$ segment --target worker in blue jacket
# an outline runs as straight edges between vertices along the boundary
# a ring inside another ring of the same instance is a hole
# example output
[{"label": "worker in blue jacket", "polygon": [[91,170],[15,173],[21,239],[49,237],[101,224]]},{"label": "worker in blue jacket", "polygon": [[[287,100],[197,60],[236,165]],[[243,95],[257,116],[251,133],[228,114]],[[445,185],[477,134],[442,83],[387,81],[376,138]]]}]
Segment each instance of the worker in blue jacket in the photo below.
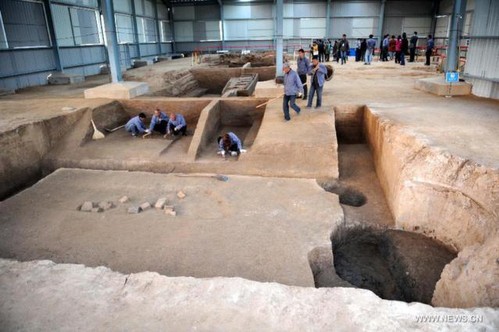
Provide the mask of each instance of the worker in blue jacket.
[{"label": "worker in blue jacket", "polygon": [[125,126],[126,131],[131,133],[133,137],[135,137],[140,134],[149,133],[150,131],[146,127],[144,123],[146,119],[146,115],[144,113],[140,113],[140,114],[130,119]]},{"label": "worker in blue jacket", "polygon": [[222,136],[219,136],[217,140],[219,148],[218,154],[222,155],[223,158],[225,155],[230,153],[231,156],[237,156],[247,151],[242,148],[242,143],[240,139],[232,132],[228,132]]},{"label": "worker in blue jacket", "polygon": [[319,58],[314,56],[312,60],[312,65],[309,72],[309,75],[312,76],[310,92],[307,105],[307,108],[311,108],[313,100],[314,93],[317,93],[316,108],[320,108],[322,103],[322,92],[325,81],[325,77],[327,73],[327,69],[324,64],[319,62]]},{"label": "worker in blue jacket", "polygon": [[290,120],[289,107],[293,108],[298,115],[301,110],[295,103],[297,96],[298,98],[302,97],[304,91],[302,83],[297,72],[291,69],[288,63],[283,63],[284,79],[284,87],[283,106],[283,110],[285,122]]},{"label": "worker in blue jacket", "polygon": [[169,120],[169,118],[166,113],[165,113],[159,110],[161,109],[156,109],[153,116],[152,117],[149,129],[150,132],[156,131],[164,135],[167,131],[167,127]]},{"label": "worker in blue jacket", "polygon": [[168,124],[167,129],[167,134],[176,136],[180,134],[184,135],[182,136],[187,136],[187,125],[185,119],[182,114],[171,113],[170,115]]}]

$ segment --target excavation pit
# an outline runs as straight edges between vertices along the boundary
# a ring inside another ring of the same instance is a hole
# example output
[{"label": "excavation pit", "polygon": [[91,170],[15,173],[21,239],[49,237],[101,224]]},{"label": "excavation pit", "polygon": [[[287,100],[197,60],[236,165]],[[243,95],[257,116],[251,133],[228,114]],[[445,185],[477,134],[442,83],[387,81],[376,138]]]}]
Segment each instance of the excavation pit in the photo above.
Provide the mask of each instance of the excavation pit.
[{"label": "excavation pit", "polygon": [[367,203],[367,198],[363,193],[356,189],[350,186],[344,184],[338,181],[327,181],[329,182],[320,183],[324,190],[331,193],[338,194],[340,203],[346,205],[354,207],[358,207],[362,206]]},{"label": "excavation pit", "polygon": [[456,256],[456,253],[439,242],[420,234],[396,230],[383,230],[360,226],[347,228],[338,228],[331,238],[332,243],[335,269],[338,276],[351,284],[361,288],[368,289],[384,299],[431,304],[435,287],[446,264],[450,263]]}]

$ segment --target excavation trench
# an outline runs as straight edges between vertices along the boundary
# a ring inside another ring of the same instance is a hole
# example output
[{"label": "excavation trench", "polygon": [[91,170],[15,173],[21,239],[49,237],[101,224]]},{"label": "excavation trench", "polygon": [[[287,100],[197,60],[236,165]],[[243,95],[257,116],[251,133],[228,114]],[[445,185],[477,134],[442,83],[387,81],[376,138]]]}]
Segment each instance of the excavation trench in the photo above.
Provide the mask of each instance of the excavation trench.
[{"label": "excavation trench", "polygon": [[[384,299],[411,302],[415,301],[430,304],[436,284],[444,267],[456,257],[456,253],[440,242],[420,234],[391,229],[395,224],[377,175],[373,158],[364,133],[364,117],[365,107],[361,106],[335,107],[336,130],[338,144],[339,180],[323,180],[318,182],[326,191],[337,194],[344,213],[344,223],[335,229],[331,237],[333,264],[321,264],[311,261],[311,266],[314,274],[316,287],[327,287],[346,286],[368,289]],[[317,260],[321,256],[316,254],[308,257]],[[325,273],[324,269],[332,271]],[[344,281],[339,281],[338,276]]]}]

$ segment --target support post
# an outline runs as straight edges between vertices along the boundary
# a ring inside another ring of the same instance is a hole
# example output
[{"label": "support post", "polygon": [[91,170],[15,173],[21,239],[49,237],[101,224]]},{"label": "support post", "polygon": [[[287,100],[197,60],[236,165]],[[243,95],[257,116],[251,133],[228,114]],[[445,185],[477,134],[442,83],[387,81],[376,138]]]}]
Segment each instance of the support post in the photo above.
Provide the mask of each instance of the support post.
[{"label": "support post", "polygon": [[462,28],[465,16],[466,6],[466,0],[455,0],[452,15],[451,20],[448,49],[447,56],[447,61],[446,72],[453,72],[458,70],[459,52],[459,43],[461,35]]},{"label": "support post", "polygon": [[325,37],[328,38],[331,36],[331,13],[331,0],[327,0],[326,15],[326,28]]},{"label": "support post", "polygon": [[224,15],[223,2],[222,0],[218,0],[219,5],[220,9],[221,29],[221,43],[222,49],[225,49],[225,39],[224,20]]},{"label": "support post", "polygon": [[121,65],[120,58],[119,47],[116,34],[114,11],[112,0],[103,0],[102,5],[102,10],[104,19],[106,44],[108,50],[110,67],[112,82],[115,83],[122,81]]},{"label": "support post", "polygon": [[437,21],[437,17],[439,10],[440,0],[433,0],[432,7],[432,15],[433,13],[432,19],[430,31],[430,34],[435,38],[436,27]]},{"label": "support post", "polygon": [[154,0],[155,22],[157,37],[157,41],[158,55],[161,55],[161,38],[159,26],[159,21],[158,8],[157,2],[158,1]]},{"label": "support post", "polygon": [[168,8],[169,8],[169,18],[170,28],[172,36],[172,53],[176,53],[175,33],[174,23],[174,19],[173,6],[170,5]]},{"label": "support post", "polygon": [[138,33],[138,29],[136,13],[135,0],[131,0],[132,19],[133,25],[133,33],[134,41],[136,44],[137,49],[137,53],[136,53],[138,58],[141,58],[140,43]]},{"label": "support post", "polygon": [[53,53],[55,61],[56,67],[56,71],[61,72],[64,70],[61,60],[60,54],[60,50],[58,44],[54,26],[52,13],[51,2],[50,0],[43,0],[44,8],[47,21],[48,25],[49,32],[52,44]]},{"label": "support post", "polygon": [[275,32],[276,38],[276,77],[282,77],[283,73],[283,0],[276,0],[276,34]]},{"label": "support post", "polygon": [[385,12],[385,6],[386,0],[381,0],[380,10],[379,14],[378,31],[377,35],[379,36],[380,45],[380,49],[382,47],[383,35],[384,20]]}]

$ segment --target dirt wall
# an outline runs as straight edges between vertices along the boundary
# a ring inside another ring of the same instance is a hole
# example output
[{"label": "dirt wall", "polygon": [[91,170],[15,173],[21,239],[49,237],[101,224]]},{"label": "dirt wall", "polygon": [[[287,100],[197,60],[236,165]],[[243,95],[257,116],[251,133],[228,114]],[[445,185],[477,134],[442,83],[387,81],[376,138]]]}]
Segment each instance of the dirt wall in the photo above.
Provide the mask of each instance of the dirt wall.
[{"label": "dirt wall", "polygon": [[15,129],[6,132],[0,133],[0,146],[2,152],[0,158],[0,199],[1,201],[17,191],[33,184],[42,176],[42,172],[41,163],[44,156],[72,127],[82,116],[87,109],[80,109],[68,114],[62,115],[45,120],[19,126]]},{"label": "dirt wall", "polygon": [[235,100],[225,99],[220,101],[221,113],[221,123],[226,126],[251,126],[252,123],[257,120],[261,120],[265,111],[265,107],[255,108],[260,104],[264,103],[267,99]]},{"label": "dirt wall", "polygon": [[[481,289],[492,289],[497,282],[497,268],[496,257],[490,248],[484,247],[484,243],[493,239],[497,242],[499,230],[499,170],[484,166],[452,154],[432,145],[426,138],[382,118],[373,109],[366,109],[364,116],[364,131],[372,152],[378,176],[397,227],[407,230],[422,233],[437,239],[459,251],[468,251],[471,247],[475,253],[473,264],[462,264],[457,258],[447,266],[443,274],[456,274],[440,280],[434,295],[437,305],[466,307],[491,305],[490,298],[479,295],[458,301],[453,294],[466,288],[468,293],[482,294]],[[473,283],[465,278],[455,281],[460,274],[473,276]],[[474,270],[472,266],[483,266],[482,271]]]},{"label": "dirt wall", "polygon": [[217,134],[218,130],[221,125],[221,112],[220,101],[214,100],[202,110],[199,119],[198,124],[189,148],[188,153],[190,159],[195,160],[203,148],[211,143],[212,145],[212,138]]},{"label": "dirt wall", "polygon": [[365,141],[363,126],[365,107],[364,105],[343,105],[340,107],[336,106],[334,107],[335,117],[335,121],[337,137],[339,143],[351,144],[364,143]]}]

